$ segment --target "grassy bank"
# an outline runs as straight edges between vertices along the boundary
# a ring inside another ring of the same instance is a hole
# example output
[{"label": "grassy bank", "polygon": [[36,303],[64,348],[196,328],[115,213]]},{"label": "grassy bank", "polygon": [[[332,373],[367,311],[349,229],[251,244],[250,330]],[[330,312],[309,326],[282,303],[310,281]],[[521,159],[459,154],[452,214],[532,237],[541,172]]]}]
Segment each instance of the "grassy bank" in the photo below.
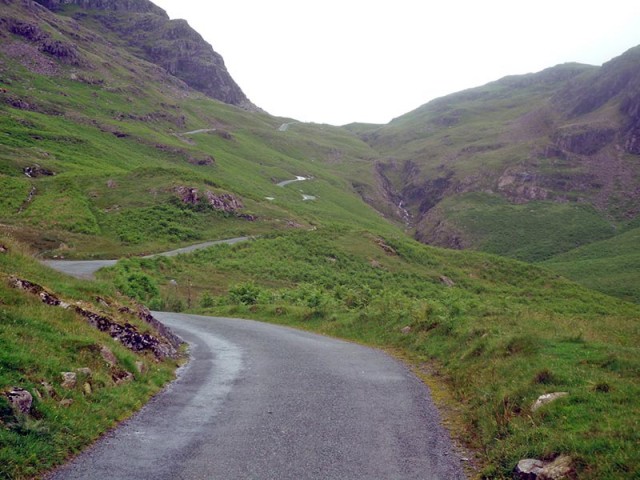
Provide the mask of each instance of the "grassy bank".
[{"label": "grassy bank", "polygon": [[[137,410],[165,384],[173,378],[176,361],[166,360],[158,363],[152,354],[138,355],[111,338],[107,333],[100,332],[74,311],[44,304],[38,296],[12,288],[9,284],[10,275],[37,283],[67,302],[81,302],[84,308],[117,316],[117,305],[129,305],[128,300],[116,294],[114,288],[102,283],[75,281],[41,266],[17,243],[1,237],[0,242],[8,251],[0,253],[0,478],[15,479],[31,478],[61,463]],[[5,393],[15,387],[26,389],[33,396],[33,404],[29,414],[22,414],[13,409]],[[77,372],[77,385],[67,388],[63,387],[62,372]],[[104,346],[115,355],[115,364],[109,365],[100,353]],[[116,379],[128,372],[134,373],[132,380],[117,383]],[[149,328],[143,322],[127,318],[143,331]],[[104,307],[107,301],[112,308]]]},{"label": "grassy bank", "polygon": [[[552,458],[560,454],[571,455],[577,478],[631,478],[640,474],[640,456],[637,449],[640,414],[637,401],[640,364],[638,348],[640,308],[586,289],[541,268],[486,254],[454,252],[427,247],[403,238],[383,238],[360,231],[340,227],[270,236],[235,246],[219,246],[182,257],[126,261],[106,275],[116,279],[136,272],[158,285],[160,293],[150,300],[160,308],[191,308],[199,312],[253,318],[287,324],[398,351],[417,365],[429,368],[434,379],[449,390],[449,406],[457,410],[463,422],[456,432],[457,438],[479,451],[483,465],[481,475],[488,478],[508,478],[519,458]],[[539,395],[565,390],[570,395],[534,412],[531,407]]]}]

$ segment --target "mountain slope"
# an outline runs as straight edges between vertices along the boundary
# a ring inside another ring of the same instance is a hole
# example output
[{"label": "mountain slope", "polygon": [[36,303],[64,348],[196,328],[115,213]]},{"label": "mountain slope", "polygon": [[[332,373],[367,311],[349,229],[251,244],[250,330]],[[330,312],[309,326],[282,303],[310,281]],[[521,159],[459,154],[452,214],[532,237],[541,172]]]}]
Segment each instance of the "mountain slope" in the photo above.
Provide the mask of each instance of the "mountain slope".
[{"label": "mountain slope", "polygon": [[[357,133],[387,159],[378,162],[377,169],[393,198],[406,211],[405,215],[419,239],[427,243],[458,248],[472,247],[535,261],[557,253],[542,246],[553,230],[544,226],[560,213],[569,220],[564,233],[565,250],[616,234],[615,225],[623,225],[636,218],[640,210],[639,165],[637,161],[638,87],[640,80],[640,48],[635,48],[599,68],[574,64],[560,65],[535,74],[507,77],[487,85],[437,99],[379,128]],[[513,248],[492,248],[505,232],[488,228],[480,232],[457,213],[471,206],[494,224],[523,214],[525,204],[537,211],[549,210],[548,217],[536,223],[536,231],[518,240],[540,254],[514,255]],[[590,220],[571,216],[574,211],[587,212]],[[489,207],[500,202],[504,207],[492,213]]]}]

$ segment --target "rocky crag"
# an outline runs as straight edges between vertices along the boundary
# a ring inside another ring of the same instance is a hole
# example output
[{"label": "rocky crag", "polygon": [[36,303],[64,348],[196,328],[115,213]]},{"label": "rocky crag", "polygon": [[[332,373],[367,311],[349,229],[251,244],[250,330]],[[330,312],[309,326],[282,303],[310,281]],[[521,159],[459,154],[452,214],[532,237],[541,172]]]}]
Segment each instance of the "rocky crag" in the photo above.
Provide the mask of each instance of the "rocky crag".
[{"label": "rocky crag", "polygon": [[227,71],[223,58],[184,20],[171,20],[164,10],[147,0],[37,0],[39,4],[58,13],[71,16],[80,24],[89,24],[102,33],[112,41],[119,41],[120,45],[133,54],[164,68],[167,72],[185,82],[188,86],[222,102],[240,107],[247,110],[257,110],[256,106],[251,103]]}]

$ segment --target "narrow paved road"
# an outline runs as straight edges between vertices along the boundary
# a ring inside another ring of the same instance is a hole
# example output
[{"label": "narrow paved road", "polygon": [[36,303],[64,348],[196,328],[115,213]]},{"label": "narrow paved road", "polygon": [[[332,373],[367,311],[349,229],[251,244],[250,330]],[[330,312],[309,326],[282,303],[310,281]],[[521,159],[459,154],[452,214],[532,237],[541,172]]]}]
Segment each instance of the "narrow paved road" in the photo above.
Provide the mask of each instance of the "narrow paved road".
[{"label": "narrow paved road", "polygon": [[[45,260],[43,263],[54,269],[81,279],[92,279],[97,271],[102,268],[115,265],[118,260]],[[231,239],[212,241],[197,244],[161,253],[144,256],[143,258],[152,258],[156,256],[174,256],[185,253],[219,244],[234,244],[240,242],[249,240],[251,237],[237,237]]]},{"label": "narrow paved road", "polygon": [[261,479],[323,479],[357,480],[362,479],[464,479],[459,461],[452,451],[448,436],[439,425],[438,413],[430,401],[428,390],[401,364],[377,350],[287,328],[250,321],[157,312],[156,316],[191,344],[192,359],[177,381],[150,402],[142,411],[49,479]]}]

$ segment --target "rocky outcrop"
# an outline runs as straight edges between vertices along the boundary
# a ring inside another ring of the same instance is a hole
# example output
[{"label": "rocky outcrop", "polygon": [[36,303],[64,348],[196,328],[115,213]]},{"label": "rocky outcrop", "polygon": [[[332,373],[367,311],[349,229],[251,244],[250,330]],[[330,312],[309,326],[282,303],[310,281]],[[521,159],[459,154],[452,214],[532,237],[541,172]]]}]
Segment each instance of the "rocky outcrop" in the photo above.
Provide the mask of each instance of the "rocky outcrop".
[{"label": "rocky outcrop", "polygon": [[562,150],[581,155],[585,155],[589,156],[597,153],[613,141],[616,135],[616,129],[609,127],[601,127],[596,125],[589,124],[577,127],[570,127],[558,130],[554,139],[554,143]]},{"label": "rocky outcrop", "polygon": [[244,205],[240,199],[229,193],[216,194],[208,190],[204,192],[204,199],[198,193],[198,189],[194,187],[180,186],[175,189],[182,202],[188,204],[196,206],[202,204],[203,202],[215,210],[234,214],[239,210],[243,209]]},{"label": "rocky outcrop", "polygon": [[55,174],[54,172],[48,169],[44,168],[37,164],[32,166],[28,166],[23,168],[23,172],[27,177],[31,178],[35,178],[43,176],[54,176]]},{"label": "rocky outcrop", "polygon": [[80,304],[72,304],[61,299],[41,286],[23,279],[12,277],[8,280],[10,286],[30,293],[39,296],[42,302],[51,306],[56,306],[72,310],[95,328],[108,334],[127,348],[138,353],[149,351],[158,359],[179,357],[179,347],[182,343],[180,339],[154,318],[146,308],[140,306],[138,314],[127,307],[121,308],[120,313],[135,315],[157,329],[158,336],[140,332],[136,326],[127,322],[122,323],[105,315],[94,312]]}]

